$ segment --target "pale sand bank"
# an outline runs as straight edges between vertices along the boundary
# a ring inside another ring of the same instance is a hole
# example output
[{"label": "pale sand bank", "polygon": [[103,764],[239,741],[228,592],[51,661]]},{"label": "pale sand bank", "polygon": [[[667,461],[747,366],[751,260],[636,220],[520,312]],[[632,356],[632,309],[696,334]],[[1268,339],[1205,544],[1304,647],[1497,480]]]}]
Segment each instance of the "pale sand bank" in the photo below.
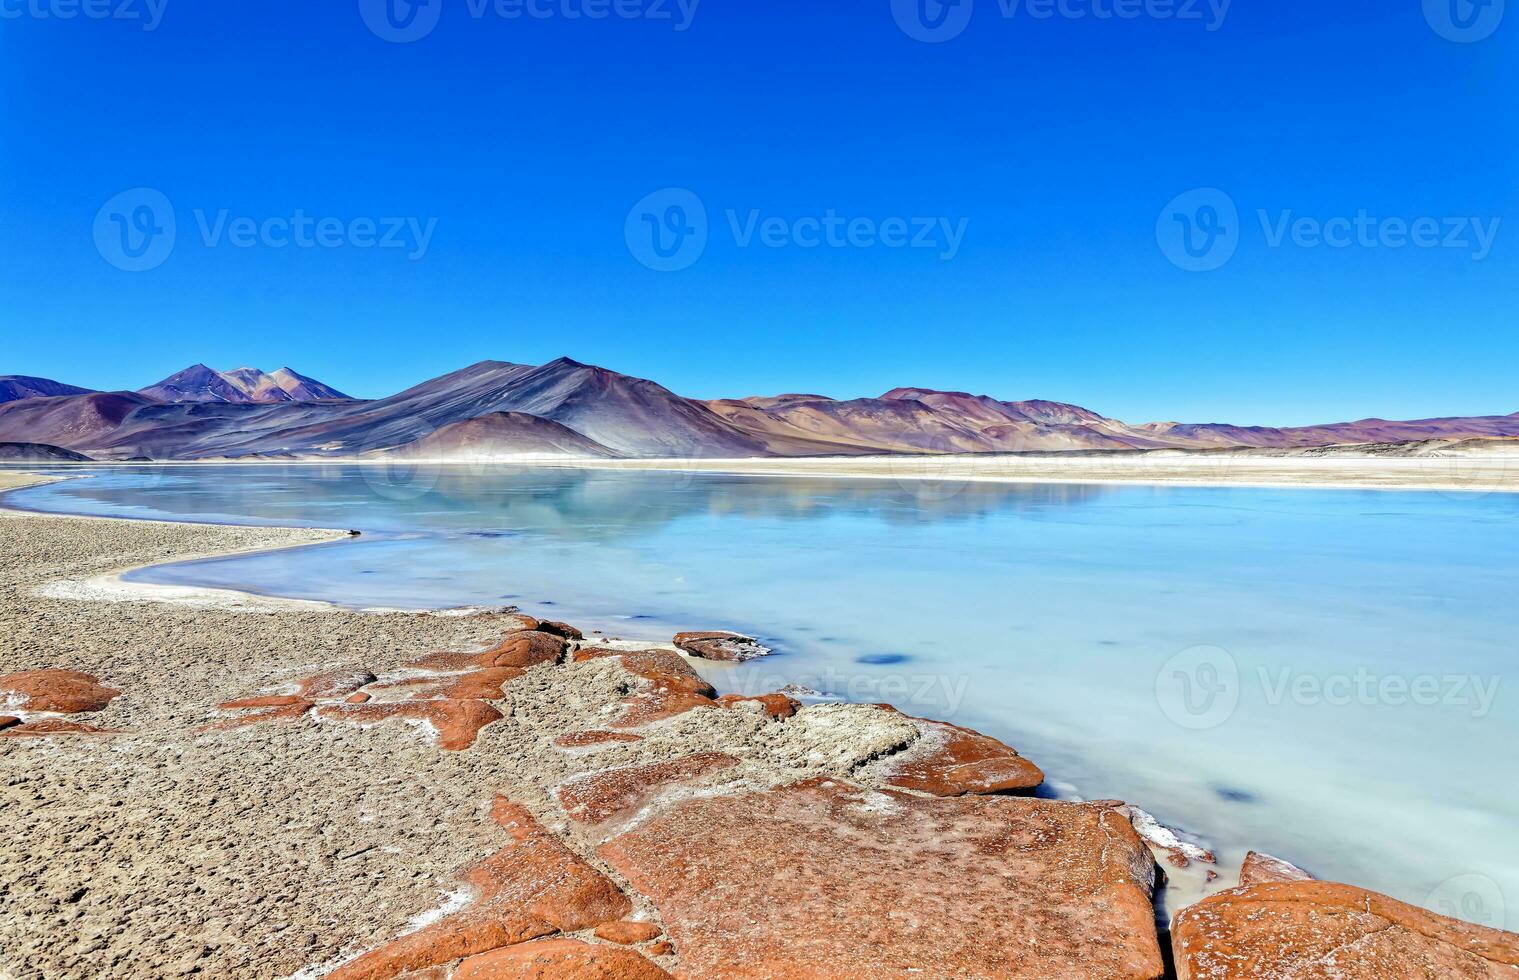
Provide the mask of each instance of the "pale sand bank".
[{"label": "pale sand bank", "polygon": [[537,464],[604,470],[702,472],[800,477],[864,478],[897,481],[910,490],[922,484],[932,493],[952,492],[955,486],[974,483],[1021,483],[1166,484],[1200,486],[1245,486],[1279,488],[1430,490],[1457,492],[1519,492],[1519,456],[1475,455],[1409,458],[1339,456],[1287,456],[1118,454],[1086,456],[880,456],[847,458],[735,459],[565,460]]},{"label": "pale sand bank", "polygon": [[1405,456],[1371,455],[1267,455],[1251,453],[1186,453],[1165,451],[1148,453],[823,457],[799,458],[688,458],[600,459],[537,455],[513,455],[487,459],[328,459],[179,461],[148,464],[95,463],[53,464],[59,466],[151,465],[165,467],[245,465],[432,467],[484,472],[503,466],[886,480],[939,496],[971,483],[1034,484],[1063,483],[1342,489],[1416,490],[1486,493],[1519,491],[1519,456],[1492,452],[1453,452],[1449,455]]}]

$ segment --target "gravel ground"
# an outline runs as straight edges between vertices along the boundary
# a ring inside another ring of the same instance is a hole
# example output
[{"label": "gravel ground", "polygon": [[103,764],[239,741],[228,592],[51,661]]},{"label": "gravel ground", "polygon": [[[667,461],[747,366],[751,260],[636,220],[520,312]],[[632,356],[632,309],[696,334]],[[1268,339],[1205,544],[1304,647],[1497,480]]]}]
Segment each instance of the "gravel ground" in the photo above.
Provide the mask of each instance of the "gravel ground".
[{"label": "gravel ground", "polygon": [[[361,666],[383,676],[425,652],[484,649],[503,632],[500,614],[357,613],[311,604],[156,601],[148,591],[80,599],[59,581],[105,580],[122,569],[174,558],[329,541],[333,533],[44,516],[0,511],[0,674],[45,667],[84,670],[124,693],[103,711],[81,719],[125,734],[0,739],[0,979],[207,976],[221,978],[309,976],[399,934],[413,918],[440,908],[458,891],[458,872],[502,847],[503,837],[488,812],[498,793],[528,807],[593,863],[597,837],[568,824],[550,792],[573,775],[718,748],[744,761],[721,777],[729,783],[762,787],[817,773],[844,774],[914,735],[889,715],[851,706],[815,706],[785,725],[769,724],[758,710],[695,711],[645,730],[646,741],[574,754],[551,746],[557,735],[603,726],[631,680],[615,660],[539,667],[507,685],[497,707],[508,717],[484,730],[470,751],[444,753],[426,728],[391,722],[367,728],[305,722],[201,733],[221,702],[262,693],[331,666]],[[0,491],[36,479],[0,473]]]}]

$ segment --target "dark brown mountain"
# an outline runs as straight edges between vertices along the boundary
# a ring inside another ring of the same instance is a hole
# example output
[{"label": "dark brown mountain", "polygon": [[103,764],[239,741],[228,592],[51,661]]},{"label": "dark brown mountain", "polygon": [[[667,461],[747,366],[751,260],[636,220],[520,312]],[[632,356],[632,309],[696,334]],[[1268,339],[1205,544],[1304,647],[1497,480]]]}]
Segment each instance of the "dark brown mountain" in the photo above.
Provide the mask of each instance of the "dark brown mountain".
[{"label": "dark brown mountain", "polygon": [[0,461],[11,462],[82,462],[91,461],[88,456],[55,446],[31,443],[0,442]]},{"label": "dark brown mountain", "polygon": [[517,412],[496,412],[447,425],[428,436],[384,453],[398,457],[458,461],[478,460],[483,461],[508,459],[523,456],[614,457],[616,453],[553,420]]}]

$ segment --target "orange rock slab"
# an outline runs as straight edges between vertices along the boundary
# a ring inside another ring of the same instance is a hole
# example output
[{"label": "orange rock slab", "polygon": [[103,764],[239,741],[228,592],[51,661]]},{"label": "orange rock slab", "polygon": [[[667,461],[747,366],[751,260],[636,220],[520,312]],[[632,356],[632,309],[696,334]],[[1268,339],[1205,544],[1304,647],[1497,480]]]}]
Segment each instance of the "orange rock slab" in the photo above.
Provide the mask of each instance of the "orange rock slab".
[{"label": "orange rock slab", "polygon": [[325,671],[302,680],[299,684],[297,693],[302,697],[312,700],[319,700],[343,698],[376,681],[375,675],[367,669],[361,668],[344,667]]},{"label": "orange rock slab", "polygon": [[[554,836],[540,826],[527,810],[498,797],[492,815],[508,832],[513,842],[471,870],[465,879],[480,895],[466,910],[380,947],[331,972],[329,980],[384,980],[562,932],[574,932],[621,919],[631,911],[631,903],[611,881],[563,846]],[[476,972],[476,977],[541,975]],[[490,967],[476,963],[476,971]],[[466,974],[456,971],[455,980]]]},{"label": "orange rock slab", "polygon": [[[292,703],[274,705],[263,710],[254,711],[232,718],[224,719],[202,726],[201,732],[226,731],[268,722],[302,720],[312,709],[315,703],[297,697]],[[266,699],[248,699],[248,701],[261,701]],[[238,703],[229,701],[228,705],[233,705]]]},{"label": "orange rock slab", "polygon": [[466,699],[497,700],[503,697],[502,686],[508,682],[522,676],[526,670],[516,667],[491,667],[472,671],[448,680],[437,692],[437,696],[446,699],[462,700]]},{"label": "orange rock slab", "polygon": [[833,978],[838,977],[1073,978],[1153,980],[1164,974],[1152,907],[1154,859],[1126,819],[1115,811],[1078,804],[1008,797],[927,798],[896,791],[874,791],[837,780],[815,779],[774,790],[691,800],[675,805],[600,847],[601,856],[653,901],[680,953],[683,978]]},{"label": "orange rock slab", "polygon": [[801,706],[800,702],[784,694],[777,693],[755,696],[725,695],[717,698],[715,702],[719,707],[730,708],[747,703],[758,703],[772,719],[783,720],[794,716]]},{"label": "orange rock slab", "polygon": [[643,740],[643,736],[627,732],[618,732],[603,730],[587,730],[557,737],[554,742],[555,746],[566,749],[574,749],[625,743],[635,743]]},{"label": "orange rock slab", "polygon": [[104,686],[92,675],[76,671],[56,669],[43,669],[0,675],[0,695],[18,695],[23,699],[14,706],[24,711],[72,714],[103,710],[121,691]]},{"label": "orange rock slab", "polygon": [[624,700],[624,714],[613,724],[614,728],[635,728],[678,715],[697,708],[715,706],[716,690],[677,654],[663,650],[621,651],[603,648],[587,648],[576,652],[574,658],[577,662],[606,658],[618,659],[627,670],[648,683]]},{"label": "orange rock slab", "polygon": [[577,628],[566,623],[554,621],[540,621],[538,627],[539,631],[550,633],[571,640],[584,640],[584,633]]},{"label": "orange rock slab", "polygon": [[741,662],[764,656],[771,651],[753,638],[727,631],[690,631],[676,634],[673,639],[674,645],[693,656],[714,661]]},{"label": "orange rock slab", "polygon": [[307,699],[296,695],[270,695],[246,698],[222,703],[218,706],[223,710],[237,710],[286,707],[308,703]]},{"label": "orange rock slab", "polygon": [[1030,793],[1044,781],[1044,774],[1040,768],[1000,741],[970,729],[928,719],[912,719],[922,733],[920,740],[884,767],[883,774],[888,785],[944,797],[968,795],[1017,794]]},{"label": "orange rock slab", "polygon": [[480,653],[465,653],[445,652],[432,654],[415,661],[411,666],[433,670],[460,671],[475,667],[514,667],[523,669],[541,664],[559,663],[569,646],[563,637],[535,630],[522,630],[509,633],[497,646]]},{"label": "orange rock slab", "polygon": [[669,980],[669,974],[634,951],[615,946],[595,945],[571,939],[551,939],[497,950],[465,959],[451,980]]},{"label": "orange rock slab", "polygon": [[505,716],[482,700],[428,700],[397,702],[371,702],[363,704],[334,704],[317,707],[316,716],[319,720],[364,725],[375,724],[391,720],[399,720],[427,723],[438,733],[440,747],[449,751],[461,751],[473,745],[482,729]]},{"label": "orange rock slab", "polygon": [[33,722],[13,725],[0,730],[0,737],[44,737],[56,735],[82,734],[87,735],[99,735],[121,734],[115,730],[102,728],[83,723],[54,718],[48,718]]},{"label": "orange rock slab", "polygon": [[1240,885],[1249,885],[1262,883],[1312,880],[1312,876],[1286,861],[1255,851],[1249,851],[1243,863],[1240,875]]},{"label": "orange rock slab", "polygon": [[633,945],[649,941],[661,935],[663,930],[653,923],[628,920],[623,920],[616,922],[599,925],[594,932],[597,938],[622,945]]},{"label": "orange rock slab", "polygon": [[1471,980],[1514,980],[1519,977],[1519,936],[1444,917],[1353,886],[1315,881],[1277,881],[1228,890],[1184,909],[1173,920],[1172,941],[1178,980],[1443,980],[1462,977]]},{"label": "orange rock slab", "polygon": [[568,815],[579,822],[597,824],[640,807],[670,786],[695,780],[738,764],[738,759],[720,752],[703,752],[664,762],[601,771],[569,781],[559,788],[558,796]]}]

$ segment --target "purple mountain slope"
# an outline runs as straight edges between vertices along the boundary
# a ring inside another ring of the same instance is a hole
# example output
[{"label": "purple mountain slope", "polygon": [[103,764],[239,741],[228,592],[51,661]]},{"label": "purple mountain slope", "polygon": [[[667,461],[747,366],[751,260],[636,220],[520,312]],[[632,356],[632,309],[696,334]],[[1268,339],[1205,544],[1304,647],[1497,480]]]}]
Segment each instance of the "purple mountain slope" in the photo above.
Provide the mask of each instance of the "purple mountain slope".
[{"label": "purple mountain slope", "polygon": [[92,393],[93,390],[60,383],[49,379],[18,375],[0,376],[0,403],[36,397],[54,397]]},{"label": "purple mountain slope", "polygon": [[376,401],[357,401],[286,368],[270,374],[251,368],[222,373],[198,364],[140,393],[71,393],[16,399],[0,404],[0,441],[53,445],[103,458],[355,457],[382,452],[504,454],[543,451],[571,455],[732,457],[1252,447],[1266,449],[1519,437],[1519,415],[1392,421],[1374,419],[1297,428],[1242,427],[1224,424],[1126,423],[1077,406],[1049,401],[1004,401],[982,395],[917,388],[897,388],[877,398],[837,400],[820,395],[799,394],[703,402],[685,398],[654,382],[563,358],[538,366],[487,360]]},{"label": "purple mountain slope", "polygon": [[171,403],[225,403],[230,404],[303,403],[330,399],[352,400],[335,389],[284,367],[271,374],[258,369],[246,367],[227,372],[220,372],[201,364],[196,364],[138,392],[154,400]]}]

